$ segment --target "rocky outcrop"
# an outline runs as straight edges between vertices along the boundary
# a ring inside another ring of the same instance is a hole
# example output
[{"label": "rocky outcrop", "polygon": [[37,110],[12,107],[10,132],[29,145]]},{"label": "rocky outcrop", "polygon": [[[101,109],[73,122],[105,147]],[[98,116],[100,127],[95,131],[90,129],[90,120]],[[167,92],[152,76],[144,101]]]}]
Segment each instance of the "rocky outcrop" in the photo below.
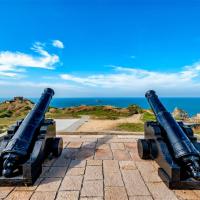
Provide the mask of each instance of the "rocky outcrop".
[{"label": "rocky outcrop", "polygon": [[183,110],[176,107],[172,113],[172,114],[175,119],[182,120],[188,119],[189,117],[187,112]]}]

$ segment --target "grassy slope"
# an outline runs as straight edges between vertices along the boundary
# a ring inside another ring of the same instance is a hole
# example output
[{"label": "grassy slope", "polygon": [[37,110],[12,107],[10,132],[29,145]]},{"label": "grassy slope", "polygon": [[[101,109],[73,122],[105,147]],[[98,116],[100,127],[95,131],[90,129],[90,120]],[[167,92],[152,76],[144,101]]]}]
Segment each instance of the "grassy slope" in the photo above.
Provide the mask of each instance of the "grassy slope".
[{"label": "grassy slope", "polygon": [[148,111],[144,111],[141,118],[142,123],[125,123],[119,124],[116,128],[116,130],[122,131],[137,132],[143,132],[144,130],[144,122],[149,121],[154,121],[155,119],[155,118],[154,114],[147,110]]}]

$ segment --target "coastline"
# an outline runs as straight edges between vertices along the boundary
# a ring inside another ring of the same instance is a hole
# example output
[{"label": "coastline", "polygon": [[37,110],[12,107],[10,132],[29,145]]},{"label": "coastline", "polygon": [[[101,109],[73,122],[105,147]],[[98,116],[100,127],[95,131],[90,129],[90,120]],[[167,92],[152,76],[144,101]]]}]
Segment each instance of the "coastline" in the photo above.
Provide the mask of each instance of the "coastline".
[{"label": "coastline", "polygon": [[[149,109],[149,106],[145,98],[141,97],[94,97],[76,98],[72,98],[68,97],[70,98],[53,98],[51,103],[50,106],[58,108],[64,108],[75,107],[83,105],[90,106],[107,106],[107,105],[116,107],[125,108],[132,104],[134,104],[138,105],[142,108],[145,109]],[[200,101],[200,97],[162,97],[164,98],[160,98],[167,109],[171,112],[177,107],[182,109],[186,111],[191,118],[193,116],[200,112],[200,107],[199,103]],[[0,98],[0,103],[6,100],[9,100],[13,98]],[[38,98],[27,98],[34,102],[37,102]]]}]

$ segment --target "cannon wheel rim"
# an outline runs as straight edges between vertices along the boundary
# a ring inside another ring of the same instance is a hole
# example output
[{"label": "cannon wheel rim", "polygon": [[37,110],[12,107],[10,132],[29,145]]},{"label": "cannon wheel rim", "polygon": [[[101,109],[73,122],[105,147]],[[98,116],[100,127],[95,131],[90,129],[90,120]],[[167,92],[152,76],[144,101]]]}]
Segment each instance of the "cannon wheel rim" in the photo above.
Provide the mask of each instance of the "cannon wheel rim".
[{"label": "cannon wheel rim", "polygon": [[142,159],[148,160],[146,159],[151,159],[150,150],[150,145],[148,140],[144,139],[138,139],[137,145],[139,157]]},{"label": "cannon wheel rim", "polygon": [[52,147],[53,145],[52,152],[55,157],[59,157],[61,155],[63,147],[63,139],[61,138],[57,138],[59,137],[53,139],[53,143]]}]

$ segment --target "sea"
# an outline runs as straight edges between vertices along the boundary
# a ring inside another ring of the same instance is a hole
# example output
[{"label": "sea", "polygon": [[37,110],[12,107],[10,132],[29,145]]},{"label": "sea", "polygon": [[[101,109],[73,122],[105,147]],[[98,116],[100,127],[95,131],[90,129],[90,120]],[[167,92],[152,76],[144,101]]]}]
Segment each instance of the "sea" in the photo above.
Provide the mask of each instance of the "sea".
[{"label": "sea", "polygon": [[[89,98],[54,98],[51,102],[50,106],[55,107],[61,108],[68,107],[84,105],[94,105],[92,106],[101,105],[109,105],[119,107],[126,107],[132,104],[136,104],[140,106],[145,109],[150,108],[146,99],[141,97],[136,98],[134,97],[128,97],[114,98],[96,97],[93,97]],[[167,109],[171,112],[177,107],[182,109],[186,111],[189,115],[189,116],[193,116],[200,112],[200,98],[196,98],[184,97],[185,98],[180,97],[180,98],[171,97],[169,98],[160,98],[160,99]],[[0,102],[2,102],[6,100],[11,100],[8,98],[0,98]],[[34,102],[37,102],[38,98],[28,98]]]}]

